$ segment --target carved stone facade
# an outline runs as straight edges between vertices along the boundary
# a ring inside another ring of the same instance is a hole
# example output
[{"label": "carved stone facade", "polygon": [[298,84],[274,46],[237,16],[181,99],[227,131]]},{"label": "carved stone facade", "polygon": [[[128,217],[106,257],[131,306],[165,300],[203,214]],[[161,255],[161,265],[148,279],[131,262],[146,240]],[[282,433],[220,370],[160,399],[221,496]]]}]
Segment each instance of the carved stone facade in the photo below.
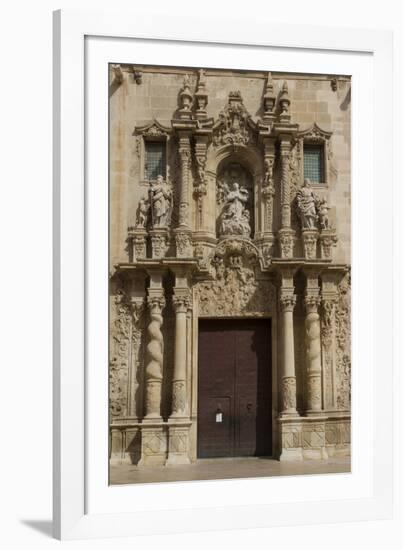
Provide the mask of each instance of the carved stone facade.
[{"label": "carved stone facade", "polygon": [[[197,460],[197,425],[198,319],[270,318],[272,329],[271,356],[272,376],[273,458],[284,460],[323,459],[350,453],[351,353],[350,206],[350,143],[349,78],[338,76],[336,93],[331,88],[332,76],[265,73],[214,69],[135,66],[122,64],[110,68],[114,82],[110,100],[110,384],[110,459],[141,465],[184,464]],[[318,157],[316,181],[309,179],[308,152]]]}]

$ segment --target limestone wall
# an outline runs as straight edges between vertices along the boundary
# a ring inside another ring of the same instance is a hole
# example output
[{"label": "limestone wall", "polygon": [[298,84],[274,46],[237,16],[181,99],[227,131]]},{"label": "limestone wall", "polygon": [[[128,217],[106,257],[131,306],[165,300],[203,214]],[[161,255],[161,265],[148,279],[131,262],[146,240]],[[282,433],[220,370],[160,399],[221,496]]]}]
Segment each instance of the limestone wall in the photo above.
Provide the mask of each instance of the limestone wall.
[{"label": "limestone wall", "polygon": [[[190,88],[193,94],[197,84],[197,69],[147,68],[142,69],[141,85],[136,83],[130,66],[122,66],[124,77],[120,86],[111,86],[110,107],[110,207],[111,211],[110,254],[111,265],[128,260],[126,247],[127,227],[134,224],[139,197],[147,195],[148,185],[143,180],[143,163],[141,137],[133,135],[135,127],[147,124],[155,119],[169,128],[178,108],[178,95],[182,87],[185,72],[190,75]],[[315,123],[322,129],[331,133],[327,162],[329,179],[327,187],[317,187],[317,193],[328,198],[331,222],[337,230],[338,243],[334,253],[334,261],[350,264],[350,83],[348,77],[338,77],[335,86],[332,76],[319,75],[273,74],[274,90],[278,94],[284,81],[288,82],[291,122],[298,124],[301,131],[309,128]],[[206,70],[206,81],[208,96],[207,114],[216,120],[225,105],[230,91],[239,90],[246,108],[256,122],[263,114],[262,99],[264,92],[266,73],[239,73],[211,70]],[[179,164],[173,142],[168,148],[168,176],[176,186],[179,175]],[[291,171],[292,193],[302,184],[301,170]],[[194,219],[195,203],[190,201],[191,219]],[[190,188],[195,175],[194,169],[190,174]],[[279,204],[275,202],[275,218],[279,210]]]}]

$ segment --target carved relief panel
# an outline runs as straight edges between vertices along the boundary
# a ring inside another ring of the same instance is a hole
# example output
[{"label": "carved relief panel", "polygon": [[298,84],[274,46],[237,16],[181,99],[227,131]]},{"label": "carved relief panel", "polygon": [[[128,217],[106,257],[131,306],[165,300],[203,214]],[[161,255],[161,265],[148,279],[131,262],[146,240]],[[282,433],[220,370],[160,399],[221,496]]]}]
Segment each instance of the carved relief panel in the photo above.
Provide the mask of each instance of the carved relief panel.
[{"label": "carved relief panel", "polygon": [[110,413],[112,418],[131,417],[137,417],[141,415],[142,399],[144,342],[145,312],[143,299],[130,299],[124,288],[120,286],[111,298],[110,314],[111,318],[110,343],[110,360],[109,379]]},{"label": "carved relief panel", "polygon": [[258,271],[258,253],[254,246],[247,242],[240,239],[228,239],[217,247],[214,255],[209,262],[211,280],[198,282],[194,287],[194,296],[198,306],[199,316],[211,316],[215,317],[226,316],[261,316],[269,314],[275,311],[276,293],[274,285],[268,279],[259,279],[256,275]]},{"label": "carved relief panel", "polygon": [[336,377],[337,399],[337,409],[349,410],[351,403],[351,284],[350,275],[348,272],[339,285],[339,295],[335,313],[336,323]]}]

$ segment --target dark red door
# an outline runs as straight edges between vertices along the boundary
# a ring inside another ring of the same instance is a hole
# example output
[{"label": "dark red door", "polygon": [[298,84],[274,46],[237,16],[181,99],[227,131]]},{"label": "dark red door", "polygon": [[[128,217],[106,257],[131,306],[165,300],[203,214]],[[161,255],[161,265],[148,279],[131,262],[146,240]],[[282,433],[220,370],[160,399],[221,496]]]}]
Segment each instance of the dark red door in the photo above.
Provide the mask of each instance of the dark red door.
[{"label": "dark red door", "polygon": [[271,329],[270,320],[252,320],[204,320],[199,323],[198,409],[198,454],[199,458],[235,456],[270,456],[272,448],[271,416],[272,412],[271,393]]}]

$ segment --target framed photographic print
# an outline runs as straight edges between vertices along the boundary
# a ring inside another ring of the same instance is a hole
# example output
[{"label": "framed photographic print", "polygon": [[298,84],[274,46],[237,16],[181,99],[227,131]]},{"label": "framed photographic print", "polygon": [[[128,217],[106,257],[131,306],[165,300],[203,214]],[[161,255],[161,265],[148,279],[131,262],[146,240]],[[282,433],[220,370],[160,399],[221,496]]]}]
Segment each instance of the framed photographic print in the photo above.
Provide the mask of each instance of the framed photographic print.
[{"label": "framed photographic print", "polygon": [[380,84],[391,76],[391,35],[384,32],[274,26],[262,21],[247,25],[236,19],[224,28],[216,20],[203,35],[190,15],[185,21],[149,20],[136,13],[136,26],[123,14],[55,13],[55,237],[56,241],[55,280],[58,291],[55,302],[55,534],[59,539],[249,527],[387,517],[391,510],[392,475],[386,450],[391,433],[391,330],[391,289],[380,288],[380,256],[390,244],[379,236],[392,231],[385,194],[376,193],[377,181],[391,182],[384,135],[390,136],[391,113],[380,108]]}]

